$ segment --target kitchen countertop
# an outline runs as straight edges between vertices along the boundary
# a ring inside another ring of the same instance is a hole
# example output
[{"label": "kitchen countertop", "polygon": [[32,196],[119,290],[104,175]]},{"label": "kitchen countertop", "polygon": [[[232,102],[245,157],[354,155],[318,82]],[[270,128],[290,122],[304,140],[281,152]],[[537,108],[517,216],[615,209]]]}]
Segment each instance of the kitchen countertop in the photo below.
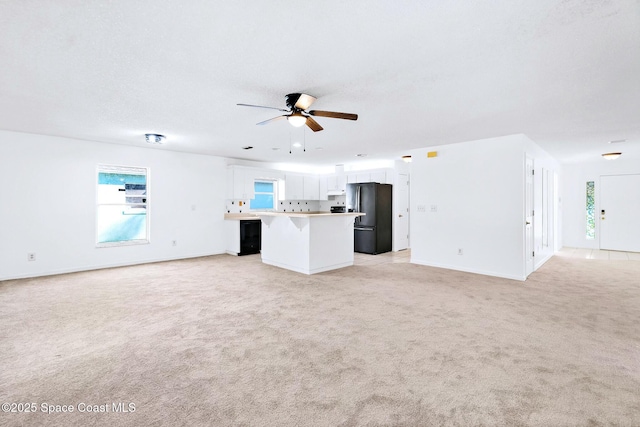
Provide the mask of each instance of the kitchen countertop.
[{"label": "kitchen countertop", "polygon": [[278,216],[287,217],[308,218],[326,216],[336,217],[339,216],[363,216],[367,214],[363,213],[353,212],[342,213],[320,212],[270,212],[258,212],[254,215],[261,216]]},{"label": "kitchen countertop", "polygon": [[228,213],[224,214],[224,219],[227,220],[260,220],[259,216],[258,218],[254,213]]},{"label": "kitchen countertop", "polygon": [[224,220],[259,220],[261,216],[278,216],[289,217],[306,218],[324,216],[363,216],[367,214],[363,213],[352,212],[342,213],[320,212],[284,212],[267,211],[263,212],[241,213],[228,213],[224,214]]}]

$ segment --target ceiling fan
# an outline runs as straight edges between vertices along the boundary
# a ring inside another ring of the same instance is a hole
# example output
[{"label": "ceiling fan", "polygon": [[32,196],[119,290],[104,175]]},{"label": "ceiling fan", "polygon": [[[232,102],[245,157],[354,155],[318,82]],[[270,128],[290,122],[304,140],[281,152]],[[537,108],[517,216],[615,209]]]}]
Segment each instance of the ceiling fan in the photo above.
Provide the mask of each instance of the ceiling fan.
[{"label": "ceiling fan", "polygon": [[323,130],[323,127],[310,116],[337,118],[357,121],[358,115],[356,114],[317,110],[307,110],[316,99],[316,98],[310,95],[302,93],[292,93],[285,96],[287,108],[280,108],[240,103],[236,105],[250,107],[274,109],[288,113],[280,116],[257,123],[257,125],[263,125],[286,118],[293,127],[300,127],[306,124],[309,128],[315,132]]}]

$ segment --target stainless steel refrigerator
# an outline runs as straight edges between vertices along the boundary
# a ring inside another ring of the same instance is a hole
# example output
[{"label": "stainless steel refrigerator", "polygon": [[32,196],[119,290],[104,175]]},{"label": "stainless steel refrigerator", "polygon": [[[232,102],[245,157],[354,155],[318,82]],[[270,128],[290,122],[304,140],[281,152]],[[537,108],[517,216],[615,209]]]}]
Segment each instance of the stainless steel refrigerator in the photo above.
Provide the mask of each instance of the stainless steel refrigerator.
[{"label": "stainless steel refrigerator", "polygon": [[347,210],[353,212],[364,212],[365,216],[356,217],[354,227],[354,250],[361,253],[376,254],[392,251],[392,185],[375,183],[357,183],[347,184],[346,193]]}]

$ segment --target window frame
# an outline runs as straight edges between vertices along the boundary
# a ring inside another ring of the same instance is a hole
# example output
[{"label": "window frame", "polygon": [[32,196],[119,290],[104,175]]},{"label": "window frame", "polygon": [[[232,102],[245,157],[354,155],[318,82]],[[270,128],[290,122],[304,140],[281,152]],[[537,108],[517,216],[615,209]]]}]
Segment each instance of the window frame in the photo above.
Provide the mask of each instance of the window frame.
[{"label": "window frame", "polygon": [[[277,180],[265,179],[257,179],[257,178],[253,180],[254,198],[249,201],[249,207],[250,211],[275,211],[277,208]],[[255,198],[259,194],[267,194],[272,195],[273,204],[271,208],[251,208],[251,201],[256,199]],[[264,192],[256,191],[256,183],[268,183],[272,185],[272,192]]]},{"label": "window frame", "polygon": [[[117,165],[98,164],[96,168],[95,183],[96,187],[95,206],[95,240],[96,248],[102,248],[143,245],[150,244],[150,168],[146,167],[127,166]],[[132,207],[141,205],[142,203],[145,208],[145,232],[146,238],[104,242],[100,242],[99,229],[99,212],[101,206],[115,206]],[[141,202],[109,203],[101,203],[99,195],[100,173],[112,173],[134,175],[145,175],[145,200]]]}]

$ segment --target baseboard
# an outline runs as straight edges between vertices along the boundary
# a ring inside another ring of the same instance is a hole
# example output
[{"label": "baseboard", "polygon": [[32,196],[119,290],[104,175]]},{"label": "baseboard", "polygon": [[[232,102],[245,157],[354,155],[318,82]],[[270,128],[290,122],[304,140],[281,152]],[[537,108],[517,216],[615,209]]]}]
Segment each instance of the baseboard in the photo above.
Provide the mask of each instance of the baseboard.
[{"label": "baseboard", "polygon": [[217,253],[207,253],[193,254],[177,257],[171,257],[151,259],[129,262],[87,266],[79,268],[71,268],[47,271],[34,274],[29,274],[5,277],[0,277],[0,282],[5,281],[48,276],[73,273],[87,271],[99,270],[104,269],[146,264],[195,258],[217,255],[225,254],[225,252],[219,252]]},{"label": "baseboard", "polygon": [[410,263],[415,264],[445,269],[489,276],[502,278],[524,282],[526,279],[526,277],[513,275],[504,274],[486,270],[463,268],[456,266],[434,263],[422,260],[411,258]]}]

